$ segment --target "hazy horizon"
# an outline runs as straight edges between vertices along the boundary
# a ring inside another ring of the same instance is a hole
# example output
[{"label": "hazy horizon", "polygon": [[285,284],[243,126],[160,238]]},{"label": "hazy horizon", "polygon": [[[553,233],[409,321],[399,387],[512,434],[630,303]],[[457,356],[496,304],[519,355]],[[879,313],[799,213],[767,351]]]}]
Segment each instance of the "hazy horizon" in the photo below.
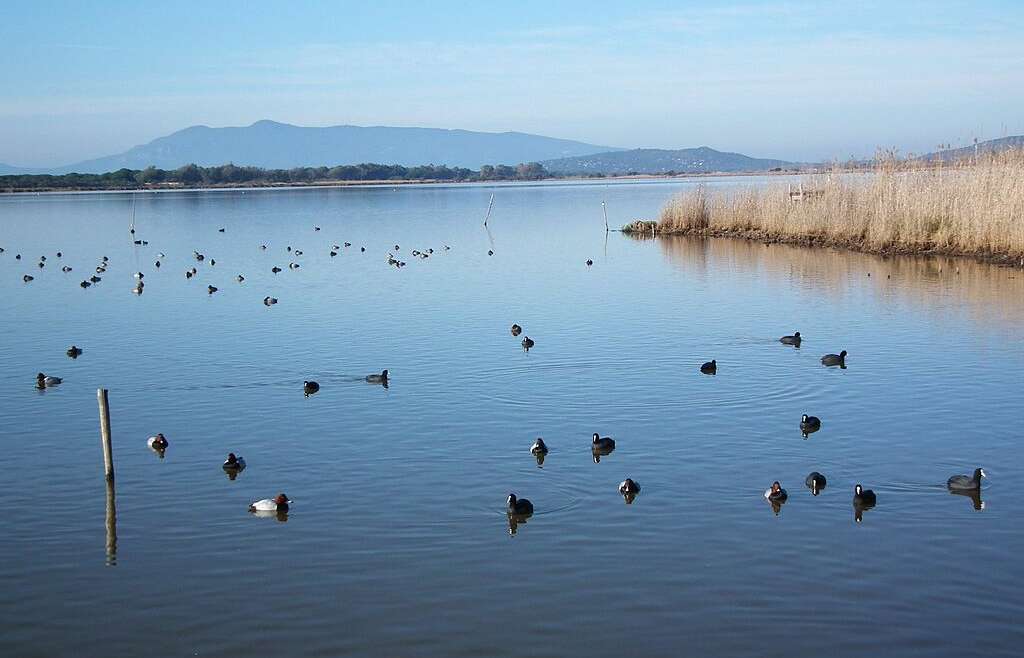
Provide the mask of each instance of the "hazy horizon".
[{"label": "hazy horizon", "polygon": [[878,146],[918,153],[1024,132],[1024,41],[1024,7],[1011,2],[963,3],[842,3],[740,2],[709,6],[698,3],[645,2],[639,8],[615,4],[523,2],[512,9],[475,6],[407,7],[401,4],[320,6],[310,3],[261,7],[254,13],[244,4],[142,6],[131,2],[99,6],[44,2],[9,8],[0,30],[9,60],[21,64],[6,71],[0,91],[0,163],[28,167],[52,167],[114,154],[193,125],[242,126],[264,119],[303,126],[356,125],[417,126],[493,132],[516,131],[624,148],[686,148],[704,145],[757,157],[815,161],[870,156]]}]

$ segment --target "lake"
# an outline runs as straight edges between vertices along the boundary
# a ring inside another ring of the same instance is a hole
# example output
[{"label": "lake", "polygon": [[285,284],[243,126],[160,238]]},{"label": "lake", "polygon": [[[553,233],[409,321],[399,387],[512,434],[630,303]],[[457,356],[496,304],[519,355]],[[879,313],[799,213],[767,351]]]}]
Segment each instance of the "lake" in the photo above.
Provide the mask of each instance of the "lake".
[{"label": "lake", "polygon": [[[639,217],[653,218],[671,194],[697,183],[677,180],[607,184],[478,185],[140,193],[134,203],[137,246],[128,231],[133,203],[129,194],[0,195],[0,315],[6,323],[0,358],[0,456],[6,505],[0,540],[0,655],[9,656],[544,656],[1016,656],[1024,639],[1024,526],[1021,410],[1024,406],[1024,273],[953,259],[893,258],[720,239],[635,239],[604,229],[603,200],[613,228]],[[96,394],[109,388],[116,474],[116,538],[109,537]],[[946,478],[982,466],[989,476],[979,499],[948,493]],[[287,516],[257,517],[247,505],[282,492],[294,501]],[[504,503],[511,491],[534,502],[532,518],[509,521]],[[877,492],[877,505],[858,514],[851,500],[857,482]],[[596,462],[589,445],[594,432],[616,439],[616,449]],[[243,455],[249,466],[232,481],[220,467],[228,451]],[[761,494],[778,479],[789,499],[776,511]],[[804,439],[798,426],[803,412],[821,417],[822,429]],[[820,356],[846,349],[846,369],[822,367]],[[642,486],[631,505],[616,490],[626,476]],[[816,497],[803,484],[816,469],[829,481]],[[527,353],[508,329],[515,322],[536,342]],[[158,431],[170,441],[162,459],[145,444]],[[551,448],[541,466],[528,450],[538,436]],[[110,258],[101,282],[82,290],[103,255]],[[64,378],[58,387],[36,390],[36,372]],[[804,338],[799,350],[777,342],[797,329]],[[387,367],[389,388],[363,381]],[[759,184],[746,179],[707,179],[707,185]],[[132,295],[137,270],[145,273],[143,295]],[[319,394],[304,396],[304,380],[320,382]],[[697,370],[711,358],[719,365],[714,377]],[[74,361],[64,354],[73,343],[85,351]],[[486,228],[481,224],[492,193],[495,203]]]}]

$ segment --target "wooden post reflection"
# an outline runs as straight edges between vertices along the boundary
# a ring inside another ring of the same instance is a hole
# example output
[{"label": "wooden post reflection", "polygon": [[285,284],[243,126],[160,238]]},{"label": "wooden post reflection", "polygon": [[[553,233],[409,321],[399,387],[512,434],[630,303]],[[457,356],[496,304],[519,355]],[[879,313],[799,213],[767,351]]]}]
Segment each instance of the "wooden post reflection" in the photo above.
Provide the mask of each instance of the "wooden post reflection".
[{"label": "wooden post reflection", "polygon": [[116,566],[117,539],[116,516],[115,485],[112,478],[106,479],[106,566]]}]

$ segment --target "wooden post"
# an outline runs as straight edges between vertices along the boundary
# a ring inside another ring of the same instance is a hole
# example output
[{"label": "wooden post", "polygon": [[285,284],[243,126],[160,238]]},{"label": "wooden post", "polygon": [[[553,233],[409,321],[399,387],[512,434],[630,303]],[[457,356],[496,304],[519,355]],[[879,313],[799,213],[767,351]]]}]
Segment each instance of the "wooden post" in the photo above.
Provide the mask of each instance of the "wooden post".
[{"label": "wooden post", "polygon": [[610,229],[609,228],[605,201],[602,201],[602,208],[604,217],[604,221],[606,228],[606,233],[608,233]]},{"label": "wooden post", "polygon": [[108,390],[102,388],[97,390],[97,395],[99,408],[101,437],[103,452],[105,475],[107,481],[113,482],[114,474],[111,441],[111,432],[108,399]]}]

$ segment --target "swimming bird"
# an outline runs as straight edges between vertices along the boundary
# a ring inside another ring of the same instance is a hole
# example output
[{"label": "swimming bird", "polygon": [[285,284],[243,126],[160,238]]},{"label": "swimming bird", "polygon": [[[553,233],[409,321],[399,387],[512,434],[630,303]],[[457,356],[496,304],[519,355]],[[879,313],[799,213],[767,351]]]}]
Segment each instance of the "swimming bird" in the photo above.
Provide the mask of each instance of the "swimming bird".
[{"label": "swimming bird", "polygon": [[956,475],[949,478],[947,482],[948,488],[952,490],[979,490],[981,487],[981,479],[988,476],[981,467],[975,469],[973,476],[969,477],[965,475]]},{"label": "swimming bird", "polygon": [[547,446],[542,438],[538,437],[530,449],[531,454],[535,455],[546,455],[549,451]]},{"label": "swimming bird", "polygon": [[388,370],[384,369],[380,374],[373,374],[365,376],[365,381],[369,383],[380,384],[388,385]]},{"label": "swimming bird", "polygon": [[488,250],[488,254],[489,256],[493,256],[494,255],[494,251],[492,250]]},{"label": "swimming bird", "polygon": [[712,360],[701,365],[700,372],[704,374],[717,374],[717,364],[716,360]]},{"label": "swimming bird", "polygon": [[592,259],[588,259],[585,264],[589,267],[593,265],[593,263]]},{"label": "swimming bird", "polygon": [[782,488],[779,480],[772,483],[771,487],[764,492],[764,498],[772,502],[784,502],[788,497],[786,490]]},{"label": "swimming bird", "polygon": [[161,261],[158,260],[154,262],[154,267],[158,268],[158,270],[161,266]]},{"label": "swimming bird", "polygon": [[527,351],[535,345],[535,341],[527,336],[522,340],[522,347]]},{"label": "swimming bird", "polygon": [[137,272],[132,276],[137,279],[143,279],[145,275],[141,272]]},{"label": "swimming bird", "polygon": [[218,232],[223,233],[225,232],[225,227],[224,229],[223,227],[218,229]]},{"label": "swimming bird", "polygon": [[272,273],[276,274],[282,271],[282,269],[276,266],[274,266],[271,271],[272,271]]},{"label": "swimming bird", "polygon": [[799,331],[797,331],[792,335],[784,336],[779,339],[779,342],[783,344],[790,345],[799,346],[801,342],[801,335]]},{"label": "swimming bird", "polygon": [[314,231],[321,231],[321,227],[317,226],[314,226]]},{"label": "swimming bird", "polygon": [[92,284],[89,280],[84,280],[80,283],[80,287],[85,288],[89,288]]},{"label": "swimming bird", "polygon": [[186,279],[191,279],[194,275],[192,271],[189,270],[185,272]]},{"label": "swimming bird", "polygon": [[160,451],[164,450],[168,447],[169,443],[162,433],[158,433],[157,435],[149,437],[147,440],[147,445],[152,449]]},{"label": "swimming bird", "polygon": [[74,345],[72,345],[66,352],[67,356],[73,359],[75,359],[83,353],[83,350]]},{"label": "swimming bird", "polygon": [[397,244],[394,245],[394,250],[397,251],[401,250],[400,249],[400,246]]},{"label": "swimming bird", "polygon": [[21,260],[21,256],[20,254],[16,254],[15,259],[17,260]]},{"label": "swimming bird", "polygon": [[297,269],[301,266],[297,263],[293,262],[291,262],[288,267],[291,269]]},{"label": "swimming bird", "polygon": [[261,250],[265,250],[267,249],[267,245],[265,244],[261,244],[260,248]]},{"label": "swimming bird", "polygon": [[55,253],[57,258],[62,258],[62,252],[59,251]]},{"label": "swimming bird", "polygon": [[330,253],[330,257],[332,257],[332,258],[337,256],[337,252],[333,250],[332,250],[328,253]]},{"label": "swimming bird", "polygon": [[308,396],[316,393],[320,390],[320,386],[317,382],[313,381],[304,381],[304,393],[308,398]]},{"label": "swimming bird", "polygon": [[626,478],[619,486],[618,490],[620,494],[627,495],[634,495],[640,492],[640,487],[637,482],[630,478]]},{"label": "swimming bird", "polygon": [[23,281],[27,283],[34,280],[34,277],[30,276],[32,275],[23,275]]},{"label": "swimming bird", "polygon": [[[366,249],[365,247],[361,247],[360,251],[362,252],[360,253],[365,253]],[[347,244],[346,246],[348,246]]]},{"label": "swimming bird", "polygon": [[239,283],[244,282],[245,278],[243,275],[239,274],[236,278]]},{"label": "swimming bird", "polygon": [[814,416],[808,416],[807,414],[803,414],[800,423],[800,428],[805,438],[811,433],[817,432],[821,428],[821,423],[820,419]]},{"label": "swimming bird", "polygon": [[218,291],[218,288],[215,287],[211,285],[208,285],[208,294],[213,294],[213,293]]},{"label": "swimming bird", "polygon": [[62,379],[58,377],[48,376],[43,373],[38,373],[36,379],[37,387],[42,388],[57,386],[62,383]]},{"label": "swimming bird", "polygon": [[861,484],[857,484],[855,487],[855,491],[853,499],[854,505],[868,507],[876,505],[876,494],[871,490],[863,489]]},{"label": "swimming bird", "polygon": [[266,297],[265,297],[263,301],[264,305],[269,306],[278,303],[278,299],[268,296]]},{"label": "swimming bird", "polygon": [[72,272],[72,268],[69,266],[64,266],[61,268],[62,272],[68,273],[67,272]]},{"label": "swimming bird", "polygon": [[41,270],[45,265],[45,263],[41,261],[41,262],[38,263],[38,266]]},{"label": "swimming bird", "polygon": [[821,490],[825,488],[827,483],[825,476],[816,471],[809,474],[805,480],[805,485],[811,490],[813,495],[817,496]]},{"label": "swimming bird", "polygon": [[599,433],[594,433],[592,437],[592,449],[599,450],[611,450],[615,448],[615,441],[608,437],[600,437]]},{"label": "swimming bird", "polygon": [[132,292],[137,295],[142,295],[144,288],[144,284],[141,280],[132,288]]},{"label": "swimming bird", "polygon": [[517,337],[521,334],[522,330],[521,326],[517,324],[513,324],[511,327],[511,336]]},{"label": "swimming bird", "polygon": [[226,459],[222,464],[222,468],[227,471],[241,471],[246,467],[246,463],[243,457],[237,456],[233,453],[229,453]]},{"label": "swimming bird", "polygon": [[284,493],[280,493],[272,499],[264,499],[256,501],[250,504],[249,509],[250,512],[274,512],[285,513],[289,511],[289,505],[293,502]]},{"label": "swimming bird", "polygon": [[210,265],[213,266],[215,265],[215,260],[213,259],[210,260]]},{"label": "swimming bird", "polygon": [[196,251],[194,251],[194,256],[196,260],[201,262],[205,259],[204,255]]},{"label": "swimming bird", "polygon": [[845,367],[845,358],[847,355],[847,350],[843,350],[838,354],[826,354],[821,359],[821,363],[826,366],[838,366]]},{"label": "swimming bird", "polygon": [[509,493],[507,500],[507,510],[509,514],[515,514],[519,515],[532,514],[534,510],[534,507],[530,500],[524,498],[520,499],[513,493]]}]

